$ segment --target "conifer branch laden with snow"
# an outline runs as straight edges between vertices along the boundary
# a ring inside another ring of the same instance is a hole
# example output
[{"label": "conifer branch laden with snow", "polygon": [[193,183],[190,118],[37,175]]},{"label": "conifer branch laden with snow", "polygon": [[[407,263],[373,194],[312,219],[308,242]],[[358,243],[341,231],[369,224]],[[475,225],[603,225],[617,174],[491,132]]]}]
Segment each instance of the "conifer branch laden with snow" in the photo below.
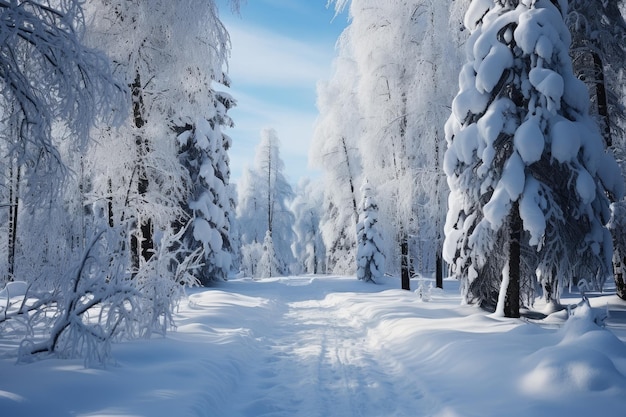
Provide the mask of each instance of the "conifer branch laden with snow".
[{"label": "conifer branch laden with snow", "polygon": [[187,124],[185,129],[177,138],[179,149],[179,160],[188,172],[190,181],[188,198],[182,203],[188,218],[189,226],[181,241],[189,254],[201,249],[201,257],[204,261],[202,267],[194,271],[201,285],[206,286],[211,282],[227,279],[231,269],[233,252],[230,237],[230,231],[232,214],[230,204],[230,173],[227,152],[231,144],[231,139],[221,131],[223,127],[232,127],[233,123],[226,112],[235,105],[235,100],[228,94],[216,91],[212,94],[214,98],[214,107],[211,119],[200,118],[192,125]]},{"label": "conifer branch laden with snow", "polygon": [[[522,286],[521,303],[532,304],[534,281],[540,282],[547,303],[558,304],[561,291],[577,278],[586,277],[599,289],[609,273],[612,249],[610,236],[605,226],[609,219],[607,193],[617,197],[622,194],[621,174],[615,160],[604,148],[602,137],[589,115],[589,100],[585,86],[574,77],[569,51],[570,35],[562,19],[568,5],[563,1],[472,1],[465,17],[465,25],[471,32],[467,47],[468,60],[459,77],[460,90],[453,102],[453,113],[446,125],[447,148],[444,165],[451,191],[446,228],[445,257],[457,277],[461,279],[465,300],[494,309],[501,289],[502,271],[508,267],[509,284]],[[513,248],[516,240],[521,246],[522,259],[511,264],[513,257],[505,248]],[[509,231],[519,219],[524,230],[517,236],[512,236]]]}]

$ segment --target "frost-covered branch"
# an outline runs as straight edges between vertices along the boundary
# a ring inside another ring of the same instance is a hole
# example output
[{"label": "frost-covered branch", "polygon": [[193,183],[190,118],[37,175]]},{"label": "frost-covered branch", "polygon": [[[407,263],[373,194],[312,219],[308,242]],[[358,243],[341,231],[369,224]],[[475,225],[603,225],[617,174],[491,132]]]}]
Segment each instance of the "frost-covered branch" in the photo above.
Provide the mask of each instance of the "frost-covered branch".
[{"label": "frost-covered branch", "polygon": [[[39,176],[50,175],[49,166],[63,166],[59,152],[53,140],[52,128],[55,121],[61,121],[73,132],[77,145],[85,145],[88,140],[88,132],[98,116],[103,116],[112,121],[122,120],[126,88],[114,78],[107,58],[101,53],[81,44],[81,33],[84,23],[82,13],[82,1],[72,0],[62,2],[45,4],[29,1],[0,2],[0,92],[11,113],[15,115],[11,120],[16,135],[6,137],[10,154],[22,165],[29,164],[29,174],[35,177],[31,182],[37,182]],[[57,176],[56,183],[62,179]],[[48,156],[42,159],[42,153]]]}]

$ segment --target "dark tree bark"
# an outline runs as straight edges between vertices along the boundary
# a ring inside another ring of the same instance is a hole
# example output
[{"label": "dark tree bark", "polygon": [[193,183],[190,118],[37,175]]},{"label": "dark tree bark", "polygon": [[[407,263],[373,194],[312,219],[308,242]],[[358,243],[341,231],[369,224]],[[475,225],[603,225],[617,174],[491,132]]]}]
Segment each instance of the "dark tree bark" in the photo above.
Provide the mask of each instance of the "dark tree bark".
[{"label": "dark tree bark", "polygon": [[[607,147],[612,147],[613,143],[611,133],[611,127],[609,111],[608,100],[605,83],[604,70],[602,59],[596,51],[591,53],[593,60],[595,78],[594,82],[597,104],[598,115],[602,117],[603,125],[602,133]],[[612,259],[623,260],[613,265],[616,293],[621,299],[626,300],[626,283],[624,279],[624,262],[626,259],[621,256],[619,248],[614,238],[614,247],[617,255]]]},{"label": "dark tree bark", "polygon": [[616,288],[616,293],[621,299],[626,300],[626,282],[624,276],[624,266],[626,262],[626,257],[622,257],[617,249],[616,259],[621,259],[621,262],[617,262],[614,266],[615,270],[614,271],[614,276]]},{"label": "dark tree bark", "polygon": [[440,246],[436,253],[436,287],[439,288],[443,289],[443,260]]},{"label": "dark tree bark", "polygon": [[519,213],[519,203],[515,201],[512,210],[510,229],[509,258],[509,280],[507,288],[504,309],[504,316],[512,318],[516,318],[520,317],[520,244],[522,223]]},{"label": "dark tree bark", "polygon": [[598,110],[598,114],[602,117],[604,124],[602,131],[606,146],[609,147],[613,146],[610,128],[610,118],[608,112],[608,102],[605,81],[603,63],[600,55],[596,52],[592,52],[594,71],[596,75],[595,82],[595,88]]},{"label": "dark tree bark", "polygon": [[110,177],[107,182],[107,191],[108,195],[107,198],[107,208],[108,224],[110,228],[114,228],[113,209],[113,199],[112,180]]},{"label": "dark tree bark", "polygon": [[358,211],[355,191],[354,180],[348,150],[346,143],[345,137],[341,138],[342,149],[346,162],[348,173],[348,178],[350,189],[352,203],[354,222],[355,220],[355,226],[358,221]]},{"label": "dark tree bark", "polygon": [[408,236],[405,231],[401,231],[400,241],[401,255],[401,288],[404,290],[410,290],[410,284],[409,261],[409,251]]},{"label": "dark tree bark", "polygon": [[19,166],[15,166],[13,159],[11,157],[9,171],[10,182],[9,189],[9,199],[8,250],[8,268],[7,273],[9,282],[14,281],[15,265],[15,254],[17,238],[18,211],[19,205],[19,196],[20,170]]},{"label": "dark tree bark", "polygon": [[[154,246],[153,237],[153,228],[151,218],[144,219],[136,218],[138,229],[131,236],[131,247],[133,266],[136,271],[140,266],[140,258],[146,261],[150,259],[153,253]],[[143,138],[141,134],[137,134],[135,139],[136,145],[138,173],[138,182],[137,189],[140,199],[147,194],[149,182],[145,166],[144,159],[149,151],[147,140]],[[137,72],[134,82],[131,85],[132,103],[134,124],[137,129],[141,129],[145,124],[144,107],[140,74]]]}]

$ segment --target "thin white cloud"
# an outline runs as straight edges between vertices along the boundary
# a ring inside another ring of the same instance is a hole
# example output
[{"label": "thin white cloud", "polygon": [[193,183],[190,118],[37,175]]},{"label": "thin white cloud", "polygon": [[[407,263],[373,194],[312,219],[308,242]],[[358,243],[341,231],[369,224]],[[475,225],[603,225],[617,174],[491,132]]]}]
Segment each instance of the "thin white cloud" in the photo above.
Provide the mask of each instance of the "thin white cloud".
[{"label": "thin white cloud", "polygon": [[235,22],[231,20],[227,24],[232,44],[232,53],[229,65],[230,76],[234,83],[248,84],[261,86],[276,85],[286,86],[293,85],[301,86],[308,84],[314,86],[317,80],[328,77],[330,70],[330,63],[334,55],[334,50],[326,45],[318,45],[289,38],[273,32],[260,28]]},{"label": "thin white cloud", "polygon": [[[226,19],[225,23],[231,37],[232,53],[229,63],[229,75],[232,81],[233,88],[230,92],[238,102],[237,107],[231,111],[236,127],[228,132],[234,141],[230,152],[232,179],[236,183],[246,165],[253,163],[255,148],[260,140],[260,132],[264,127],[275,128],[281,141],[281,155],[285,165],[285,174],[294,184],[303,176],[316,176],[315,172],[308,169],[308,154],[317,113],[315,105],[317,82],[330,76],[335,51],[333,42],[329,42],[328,37],[320,37],[311,41],[291,38],[273,31],[267,27],[254,26],[244,20]],[[299,96],[299,101],[292,98],[286,101],[282,98],[291,91]]]}]

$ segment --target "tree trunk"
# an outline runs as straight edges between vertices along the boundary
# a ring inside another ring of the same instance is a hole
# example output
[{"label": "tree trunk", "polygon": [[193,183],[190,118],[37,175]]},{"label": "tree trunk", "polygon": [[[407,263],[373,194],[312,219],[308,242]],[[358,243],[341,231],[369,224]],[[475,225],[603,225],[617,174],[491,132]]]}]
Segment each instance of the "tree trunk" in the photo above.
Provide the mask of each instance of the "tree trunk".
[{"label": "tree trunk", "polygon": [[626,257],[622,256],[618,248],[615,249],[613,266],[614,268],[614,276],[616,291],[617,296],[622,299],[626,301],[626,281],[624,275],[624,267],[626,263]]},{"label": "tree trunk", "polygon": [[[610,124],[610,118],[608,110],[608,101],[606,92],[604,72],[603,64],[600,55],[596,52],[592,52],[594,66],[595,84],[595,90],[597,103],[598,113],[602,118],[604,126],[602,132],[607,148],[613,147]],[[626,300],[626,285],[623,272],[625,258],[620,255],[618,246],[614,244],[616,254],[613,258],[614,262],[613,265],[616,294],[622,299]]]},{"label": "tree trunk", "polygon": [[439,288],[443,289],[443,261],[442,256],[441,249],[439,246],[436,253],[436,287]]},{"label": "tree trunk", "polygon": [[[138,270],[141,264],[141,259],[146,261],[150,259],[153,253],[154,248],[152,223],[150,218],[143,220],[137,216],[135,227],[140,229],[131,234],[131,246],[133,266],[135,270]],[[144,159],[149,151],[147,141],[138,133],[135,138],[137,155],[138,177],[138,183],[137,190],[141,202],[141,197],[147,194],[149,182],[145,168]],[[144,112],[144,107],[140,75],[137,71],[136,77],[131,87],[134,125],[139,130],[145,125]]]},{"label": "tree trunk", "polygon": [[14,166],[14,162],[11,157],[9,163],[10,164],[9,171],[10,182],[9,189],[9,206],[8,257],[8,263],[7,278],[9,282],[14,281],[15,265],[15,257],[18,215],[19,192],[20,176],[20,166]]},{"label": "tree trunk", "polygon": [[598,114],[602,117],[604,125],[602,130],[602,134],[605,140],[606,147],[612,147],[612,140],[610,128],[610,118],[608,112],[608,103],[606,91],[603,64],[600,55],[596,52],[592,52],[594,66],[595,84],[596,97],[598,110]]},{"label": "tree trunk", "polygon": [[400,239],[401,257],[401,286],[403,290],[410,290],[410,282],[409,259],[409,252],[408,235],[402,230]]},{"label": "tree trunk", "polygon": [[519,203],[516,201],[513,206],[510,228],[509,259],[509,281],[506,291],[506,295],[504,307],[504,316],[512,318],[516,318],[520,317],[520,255],[521,223],[521,219],[519,213]]},{"label": "tree trunk", "polygon": [[108,177],[107,188],[107,208],[108,224],[110,228],[114,228],[113,207],[113,200],[112,179]]},{"label": "tree trunk", "polygon": [[353,215],[355,226],[358,222],[358,211],[355,191],[353,175],[351,166],[347,147],[345,137],[341,138],[342,145],[342,149],[345,157],[348,173],[348,178],[350,189],[352,204],[353,211]]},{"label": "tree trunk", "polygon": [[272,198],[272,186],[271,182],[272,176],[272,142],[270,141],[268,148],[268,160],[267,183],[267,212],[268,230],[271,236],[273,230],[273,221]]}]

